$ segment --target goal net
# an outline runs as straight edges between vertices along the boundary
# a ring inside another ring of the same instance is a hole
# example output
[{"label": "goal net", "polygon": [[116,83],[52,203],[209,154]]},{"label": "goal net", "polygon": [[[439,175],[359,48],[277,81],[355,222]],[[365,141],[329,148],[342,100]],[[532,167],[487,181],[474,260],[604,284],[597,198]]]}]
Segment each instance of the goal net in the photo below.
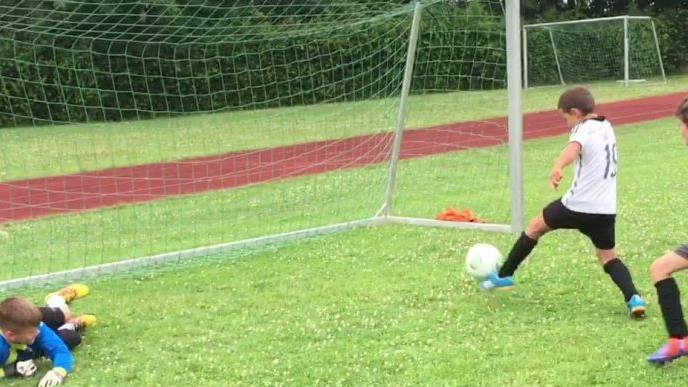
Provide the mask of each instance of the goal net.
[{"label": "goal net", "polygon": [[620,81],[627,85],[633,82],[656,81],[666,81],[653,20],[648,17],[621,16],[617,17],[524,25],[523,30],[524,85],[528,87],[600,81]]},{"label": "goal net", "polygon": [[171,1],[151,3],[77,0],[47,2],[22,0],[0,6],[0,253],[2,287],[97,274],[380,223],[394,216],[432,220],[445,206],[470,207],[478,217],[502,231],[510,230],[510,200],[504,6],[499,0],[424,1],[416,5],[390,1]]}]

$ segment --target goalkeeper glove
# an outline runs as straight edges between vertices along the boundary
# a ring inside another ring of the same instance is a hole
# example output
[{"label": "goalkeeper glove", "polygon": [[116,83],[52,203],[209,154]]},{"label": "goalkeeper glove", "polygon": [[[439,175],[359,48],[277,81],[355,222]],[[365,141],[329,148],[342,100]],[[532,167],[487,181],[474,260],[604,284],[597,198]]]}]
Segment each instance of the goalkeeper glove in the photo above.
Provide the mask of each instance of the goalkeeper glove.
[{"label": "goalkeeper glove", "polygon": [[31,377],[36,373],[37,367],[32,359],[24,361],[20,361],[10,364],[4,366],[3,369],[5,377]]},{"label": "goalkeeper glove", "polygon": [[67,374],[65,370],[59,367],[56,367],[46,373],[44,377],[38,382],[38,387],[49,387],[61,385],[63,384],[66,374]]}]

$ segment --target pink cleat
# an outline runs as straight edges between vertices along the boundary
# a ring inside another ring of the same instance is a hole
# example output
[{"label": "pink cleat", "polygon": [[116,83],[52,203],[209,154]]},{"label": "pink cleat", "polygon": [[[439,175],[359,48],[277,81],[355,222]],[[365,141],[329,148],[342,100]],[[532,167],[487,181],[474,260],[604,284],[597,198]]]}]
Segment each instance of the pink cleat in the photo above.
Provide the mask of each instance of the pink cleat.
[{"label": "pink cleat", "polygon": [[647,357],[647,360],[651,363],[657,365],[662,365],[672,361],[682,356],[688,356],[688,338],[679,339],[675,338],[669,338],[666,344],[663,346],[653,354]]}]

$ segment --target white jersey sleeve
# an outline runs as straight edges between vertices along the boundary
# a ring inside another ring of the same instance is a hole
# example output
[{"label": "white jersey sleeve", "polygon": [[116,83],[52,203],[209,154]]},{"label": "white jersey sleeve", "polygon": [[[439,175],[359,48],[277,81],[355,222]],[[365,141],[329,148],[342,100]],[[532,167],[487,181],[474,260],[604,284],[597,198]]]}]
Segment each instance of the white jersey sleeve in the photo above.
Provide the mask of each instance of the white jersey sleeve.
[{"label": "white jersey sleeve", "polygon": [[580,144],[582,149],[589,137],[589,130],[581,124],[580,124],[571,129],[570,137],[569,138],[569,142],[576,142]]},{"label": "white jersey sleeve", "polygon": [[564,206],[573,211],[592,214],[616,214],[616,208],[617,145],[612,125],[602,117],[587,120],[572,128],[569,140],[573,142],[578,142],[581,146],[581,155],[575,162],[574,173],[571,186],[562,199]]}]

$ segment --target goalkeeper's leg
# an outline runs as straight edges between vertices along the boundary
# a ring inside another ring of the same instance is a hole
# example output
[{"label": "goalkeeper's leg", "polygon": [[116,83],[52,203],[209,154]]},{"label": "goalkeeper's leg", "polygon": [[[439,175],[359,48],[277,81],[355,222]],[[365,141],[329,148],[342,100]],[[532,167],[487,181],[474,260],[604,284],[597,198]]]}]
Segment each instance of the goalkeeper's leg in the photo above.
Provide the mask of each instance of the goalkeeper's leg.
[{"label": "goalkeeper's leg", "polygon": [[87,328],[94,325],[96,322],[96,316],[92,314],[84,314],[70,318],[66,323],[65,323],[57,329],[57,333],[70,350],[71,350],[80,344],[82,340],[82,332]]},{"label": "goalkeeper's leg", "polygon": [[54,316],[46,310],[46,312],[51,318],[48,320],[52,323],[45,323],[54,330],[63,324],[72,317],[72,314],[68,304],[74,300],[80,298],[85,297],[89,292],[88,286],[81,284],[71,284],[45,296],[45,301],[48,309],[57,309],[61,310],[64,318],[59,324],[57,324]]},{"label": "goalkeeper's leg", "polygon": [[89,294],[89,290],[88,286],[81,284],[71,284],[55,292],[49,294],[45,297],[45,301],[48,306],[54,307],[58,307],[64,303],[70,304],[73,300],[84,297]]}]

